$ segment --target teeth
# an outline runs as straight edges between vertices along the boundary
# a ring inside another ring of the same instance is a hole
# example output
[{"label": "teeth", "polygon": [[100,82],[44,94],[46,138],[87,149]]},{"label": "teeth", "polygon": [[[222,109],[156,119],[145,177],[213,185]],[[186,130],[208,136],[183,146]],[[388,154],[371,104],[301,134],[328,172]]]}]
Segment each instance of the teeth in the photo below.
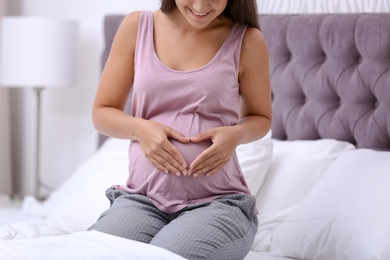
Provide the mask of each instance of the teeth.
[{"label": "teeth", "polygon": [[191,10],[195,15],[200,16],[205,16],[207,13],[208,12],[204,13],[199,13],[191,9]]}]

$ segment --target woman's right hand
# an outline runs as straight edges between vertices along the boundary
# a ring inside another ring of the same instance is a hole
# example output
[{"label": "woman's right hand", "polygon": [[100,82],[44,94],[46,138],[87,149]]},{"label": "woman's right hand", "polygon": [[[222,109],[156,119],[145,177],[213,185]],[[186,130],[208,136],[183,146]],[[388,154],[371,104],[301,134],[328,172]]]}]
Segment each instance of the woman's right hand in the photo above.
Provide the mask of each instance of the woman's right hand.
[{"label": "woman's right hand", "polygon": [[146,157],[156,168],[165,173],[173,173],[178,176],[182,175],[187,175],[187,167],[186,162],[181,154],[174,145],[172,145],[168,138],[174,139],[182,143],[186,143],[190,142],[190,137],[186,137],[181,133],[170,127],[154,121],[142,120],[142,122],[139,126],[139,131],[137,138]]}]

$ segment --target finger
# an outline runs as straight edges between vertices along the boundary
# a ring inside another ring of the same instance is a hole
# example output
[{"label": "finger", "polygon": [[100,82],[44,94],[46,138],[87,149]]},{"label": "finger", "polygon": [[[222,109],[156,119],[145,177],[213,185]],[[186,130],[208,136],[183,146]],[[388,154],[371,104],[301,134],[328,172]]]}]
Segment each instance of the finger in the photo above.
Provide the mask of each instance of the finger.
[{"label": "finger", "polygon": [[[183,163],[177,160],[174,156],[175,154],[179,154],[181,158],[181,156],[173,145],[168,141],[163,145],[163,143],[160,147],[159,145],[156,150],[150,149],[146,152],[145,151],[145,156],[155,165],[157,169],[166,173],[170,172],[175,174],[179,176],[182,174],[180,173],[186,174],[187,173],[186,169],[183,165]],[[171,152],[166,151],[171,148]]]},{"label": "finger", "polygon": [[187,169],[186,171],[187,164],[185,160],[181,154],[176,148],[176,147],[169,143],[169,147],[164,147],[166,154],[167,155],[163,156],[168,162],[185,175],[187,174]]},{"label": "finger", "polygon": [[192,174],[198,174],[198,175],[207,173],[209,171],[217,165],[227,160],[218,156],[212,156],[201,162],[192,168],[190,168],[189,172]]},{"label": "finger", "polygon": [[193,142],[196,143],[201,142],[205,140],[209,140],[213,138],[214,137],[212,131],[210,130],[208,130],[198,134],[190,139],[192,143]]},{"label": "finger", "polygon": [[193,178],[194,176],[195,178],[201,175],[203,175],[210,176],[214,174],[219,170],[222,168],[225,163],[224,161],[217,161],[212,164],[208,165],[203,168],[202,168],[193,174]]},{"label": "finger", "polygon": [[[164,149],[181,165],[178,169],[186,175],[187,171],[186,169],[187,167],[187,163],[180,152],[176,149],[176,147],[169,142],[169,146],[165,146]],[[165,134],[167,134],[167,138],[171,138],[176,140],[182,143],[189,143],[191,140],[191,138],[185,136],[181,133],[169,127],[169,131]]]},{"label": "finger", "polygon": [[165,163],[163,167],[168,169],[171,172],[176,174],[181,173],[185,175],[187,174],[187,170],[186,169],[187,165],[185,160],[181,154],[176,148],[174,145],[173,145],[166,139],[154,149],[149,150],[150,152],[146,153],[151,157],[152,157],[161,164]]},{"label": "finger", "polygon": [[181,173],[184,175],[187,175],[187,164],[181,153],[177,150],[177,148],[168,141],[167,143],[162,146],[163,150],[158,154],[173,167],[167,166],[171,171],[177,175]]},{"label": "finger", "polygon": [[191,141],[191,138],[189,137],[184,136],[183,134],[171,128],[168,129],[170,130],[167,130],[166,134],[168,138],[171,138],[183,143],[187,143]]},{"label": "finger", "polygon": [[148,156],[149,161],[155,166],[158,170],[167,174],[169,173],[169,170],[161,163],[157,160],[152,157]]},{"label": "finger", "polygon": [[156,158],[151,158],[150,161],[155,165],[157,169],[167,174],[170,173],[172,173],[176,175],[176,176],[180,176],[181,174],[181,173],[178,169],[174,167],[166,160],[163,157],[159,156]]},{"label": "finger", "polygon": [[168,169],[169,172],[173,173],[178,176],[182,175],[180,174],[186,175],[187,173],[186,169],[183,166],[180,162],[176,160],[176,158],[172,156],[169,152],[165,151],[161,152],[163,153],[157,155],[157,160],[164,168]]},{"label": "finger", "polygon": [[212,146],[202,152],[191,164],[189,170],[189,175],[193,174],[195,172],[200,169],[202,164],[205,165],[210,164],[216,159],[211,159],[217,154],[212,150]]}]

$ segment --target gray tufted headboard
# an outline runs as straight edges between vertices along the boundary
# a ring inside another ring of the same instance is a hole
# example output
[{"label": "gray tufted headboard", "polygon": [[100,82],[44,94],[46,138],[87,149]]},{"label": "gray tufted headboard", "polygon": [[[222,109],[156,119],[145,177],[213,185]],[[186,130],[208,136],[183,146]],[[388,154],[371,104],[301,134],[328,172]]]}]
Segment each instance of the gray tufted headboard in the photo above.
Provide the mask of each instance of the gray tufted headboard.
[{"label": "gray tufted headboard", "polygon": [[[282,140],[311,140],[329,138],[347,141],[354,144],[359,148],[369,148],[379,150],[390,150],[390,14],[316,14],[314,15],[266,15],[260,17],[260,24],[269,49],[273,98],[273,118],[272,129],[274,138]],[[124,17],[123,15],[110,15],[105,18],[105,33],[106,47],[103,57],[103,65],[111,46],[111,42],[117,28]],[[103,142],[106,137],[100,135],[99,144]]]},{"label": "gray tufted headboard", "polygon": [[271,68],[273,99],[273,137],[286,140],[331,138],[348,141],[360,148],[372,148],[380,150],[390,150],[390,14],[339,14],[337,15],[298,15],[293,16],[283,15],[262,17],[261,22],[262,29],[268,44],[271,61]]}]

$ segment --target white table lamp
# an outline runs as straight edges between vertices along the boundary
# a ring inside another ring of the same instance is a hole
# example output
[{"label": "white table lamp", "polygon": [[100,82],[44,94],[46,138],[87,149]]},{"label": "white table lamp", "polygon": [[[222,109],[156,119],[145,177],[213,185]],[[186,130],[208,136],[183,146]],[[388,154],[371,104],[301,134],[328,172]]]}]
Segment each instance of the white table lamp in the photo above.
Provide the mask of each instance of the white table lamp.
[{"label": "white table lamp", "polygon": [[36,97],[36,142],[35,165],[35,196],[39,199],[41,198],[40,191],[41,186],[40,165],[41,99],[41,91],[45,88],[68,87],[76,84],[78,59],[77,55],[79,46],[78,42],[79,30],[77,21],[49,18],[27,17],[20,16],[16,17],[6,17],[1,20],[0,65],[0,86],[5,87],[22,87],[35,89]]}]

